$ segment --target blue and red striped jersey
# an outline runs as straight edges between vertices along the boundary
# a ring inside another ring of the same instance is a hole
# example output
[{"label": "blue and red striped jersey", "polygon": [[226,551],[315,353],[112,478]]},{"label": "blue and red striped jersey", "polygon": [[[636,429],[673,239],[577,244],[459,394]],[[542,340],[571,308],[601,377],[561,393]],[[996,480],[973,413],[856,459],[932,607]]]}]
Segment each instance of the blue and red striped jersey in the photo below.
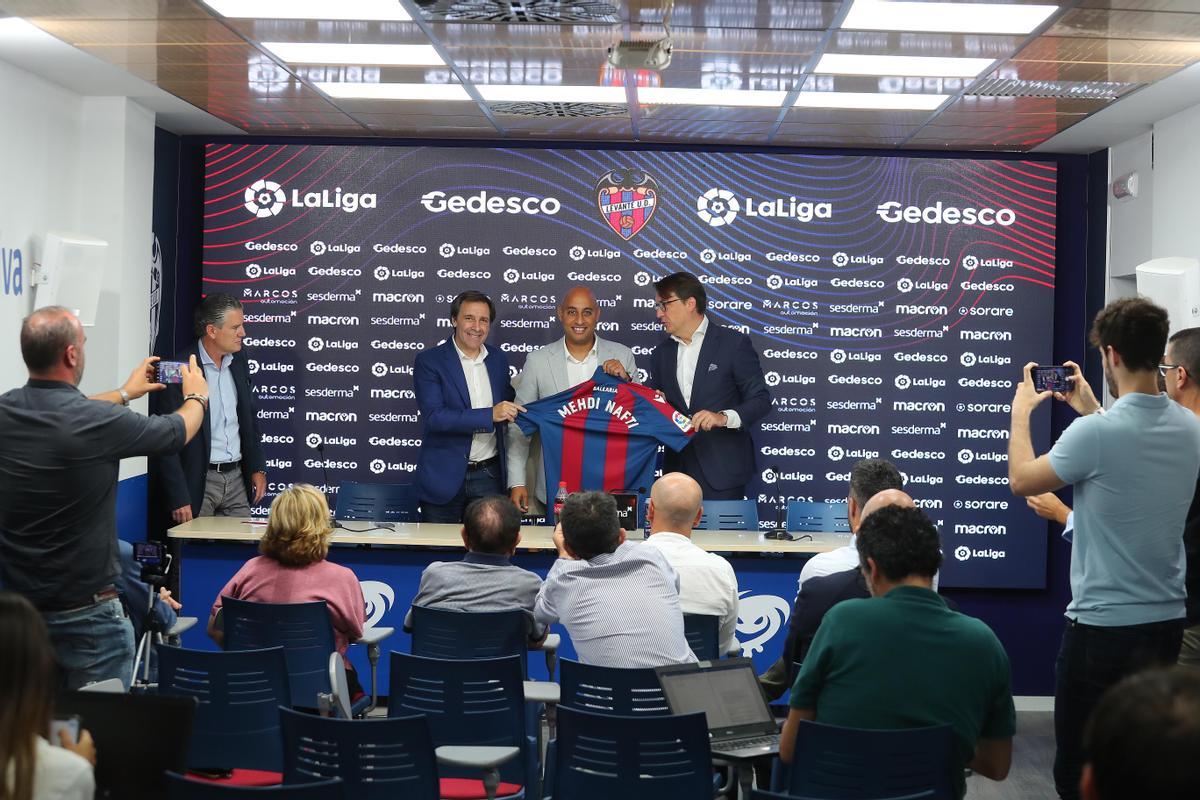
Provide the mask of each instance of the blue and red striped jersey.
[{"label": "blue and red striped jersey", "polygon": [[622,492],[651,486],[657,448],[660,443],[677,451],[686,446],[694,432],[689,418],[671,407],[660,394],[649,387],[620,380],[598,368],[590,380],[526,405],[527,411],[518,414],[516,422],[527,437],[540,431],[548,494],[561,482],[566,481],[568,491],[593,490]]}]

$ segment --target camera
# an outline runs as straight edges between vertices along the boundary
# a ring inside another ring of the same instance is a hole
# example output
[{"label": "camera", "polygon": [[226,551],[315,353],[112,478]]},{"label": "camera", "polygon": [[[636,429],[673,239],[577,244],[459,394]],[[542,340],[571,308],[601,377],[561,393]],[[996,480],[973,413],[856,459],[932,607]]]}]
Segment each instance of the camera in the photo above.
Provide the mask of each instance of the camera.
[{"label": "camera", "polygon": [[171,563],[171,556],[167,551],[166,545],[160,542],[146,542],[133,542],[133,556],[135,561],[141,564],[141,581],[157,588],[165,584]]}]

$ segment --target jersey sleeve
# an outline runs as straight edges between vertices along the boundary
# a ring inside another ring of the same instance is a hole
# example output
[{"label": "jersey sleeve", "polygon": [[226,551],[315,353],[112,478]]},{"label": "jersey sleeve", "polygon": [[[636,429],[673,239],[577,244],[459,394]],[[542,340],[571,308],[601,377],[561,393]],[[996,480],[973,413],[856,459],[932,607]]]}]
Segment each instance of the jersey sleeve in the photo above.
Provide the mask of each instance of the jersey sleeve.
[{"label": "jersey sleeve", "polygon": [[683,449],[690,441],[695,432],[691,425],[691,419],[675,409],[653,390],[648,387],[639,385],[630,385],[638,398],[639,413],[655,422],[646,429],[658,441],[676,451]]}]

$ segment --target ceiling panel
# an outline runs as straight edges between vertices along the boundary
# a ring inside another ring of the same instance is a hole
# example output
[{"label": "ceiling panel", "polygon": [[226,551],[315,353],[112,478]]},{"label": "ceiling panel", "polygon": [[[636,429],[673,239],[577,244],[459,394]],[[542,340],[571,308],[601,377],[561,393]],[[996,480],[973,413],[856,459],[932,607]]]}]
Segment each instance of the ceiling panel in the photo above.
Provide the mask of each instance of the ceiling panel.
[{"label": "ceiling panel", "polygon": [[[1067,12],[1046,32],[1051,36],[1072,36],[1102,38],[1133,39],[1195,40],[1200,37],[1200,13],[1188,13],[1169,11],[1145,11],[1110,9],[1076,8]],[[1193,5],[1191,12],[1200,11]]]}]

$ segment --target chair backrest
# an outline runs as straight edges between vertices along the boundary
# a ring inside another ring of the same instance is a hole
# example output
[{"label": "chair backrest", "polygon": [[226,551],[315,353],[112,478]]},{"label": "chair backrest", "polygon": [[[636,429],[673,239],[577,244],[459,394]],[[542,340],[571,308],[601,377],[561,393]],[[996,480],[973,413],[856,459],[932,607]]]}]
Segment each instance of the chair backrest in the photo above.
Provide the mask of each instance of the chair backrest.
[{"label": "chair backrest", "polygon": [[323,601],[288,604],[251,602],[223,596],[222,613],[225,649],[231,651],[255,650],[276,647],[284,648],[291,693],[289,706],[318,708],[317,693],[329,693],[328,660],[336,645],[327,604]]},{"label": "chair backrest", "polygon": [[584,664],[570,659],[562,659],[560,676],[561,694],[559,705],[593,712],[637,717],[666,715],[670,713],[654,668],[617,668]]},{"label": "chair backrest", "polygon": [[661,800],[712,800],[713,787],[708,727],[703,713],[673,716],[642,716],[636,717],[599,714],[561,706],[558,711],[557,750],[554,767],[555,796],[580,800]]},{"label": "chair backrest", "polygon": [[166,774],[170,800],[220,800],[224,798],[255,798],[287,800],[341,800],[346,796],[340,778],[321,782],[286,786],[254,787],[230,786],[212,782],[192,780],[171,772]]},{"label": "chair backrest", "polygon": [[283,647],[246,651],[199,651],[160,645],[158,649],[160,694],[190,696],[199,700],[187,760],[188,766],[228,769],[241,768],[281,771],[282,759],[278,706],[290,706],[291,696]]},{"label": "chair backrest", "polygon": [[743,530],[758,531],[758,509],[756,500],[745,500],[708,500],[703,503],[702,516],[696,528],[704,530]]},{"label": "chair backrest", "polygon": [[82,726],[91,733],[98,752],[104,752],[95,766],[96,798],[162,797],[166,791],[165,771],[185,771],[197,702],[196,698],[147,694],[127,694],[78,690],[59,692],[55,702],[56,713],[67,715],[79,715]]},{"label": "chair backrest", "polygon": [[[775,793],[762,790],[753,790],[750,795],[750,800],[831,800],[828,798],[808,796],[802,797],[796,795]],[[864,798],[864,800],[932,800],[935,793],[932,790],[918,793],[884,798]]]},{"label": "chair backrest", "polygon": [[951,800],[955,795],[953,780],[953,735],[950,726],[934,726],[916,729],[892,730],[870,730],[847,728],[806,721],[799,724],[787,794],[846,800],[903,796],[932,790],[932,798]]},{"label": "chair backrest", "polygon": [[[400,717],[422,714],[426,715],[434,746],[461,745],[518,747],[528,756],[529,741],[526,736],[524,690],[520,659],[516,656],[487,659],[450,660],[429,658],[391,651],[390,658],[388,717]],[[502,779],[509,782],[532,785],[534,780],[528,773],[529,763],[525,757],[501,766]],[[478,772],[460,771],[463,777],[479,778]],[[452,771],[442,768],[443,778]]]},{"label": "chair backrest", "polygon": [[720,658],[719,625],[719,617],[713,615],[683,614],[685,637],[689,646],[699,660],[714,660]]},{"label": "chair backrest", "polygon": [[342,482],[339,487],[334,516],[336,520],[358,520],[378,522],[418,522],[418,499],[414,486],[395,484],[371,484],[352,482]]},{"label": "chair backrest", "polygon": [[283,736],[284,760],[284,783],[291,784],[341,777],[347,792],[357,800],[389,800],[402,797],[411,800],[438,800],[438,772],[429,726],[424,716],[355,720],[331,719],[281,708],[279,712]]},{"label": "chair backrest", "polygon": [[807,533],[823,532],[828,533],[850,533],[848,517],[848,504],[844,502],[833,503],[798,501],[789,501],[786,527],[788,531]]},{"label": "chair backrest", "polygon": [[412,637],[411,642],[411,654],[424,657],[455,660],[462,659],[495,658],[513,655],[520,656],[523,674],[526,667],[530,618],[524,610],[516,609],[488,612],[463,611],[415,606],[411,610]]}]

